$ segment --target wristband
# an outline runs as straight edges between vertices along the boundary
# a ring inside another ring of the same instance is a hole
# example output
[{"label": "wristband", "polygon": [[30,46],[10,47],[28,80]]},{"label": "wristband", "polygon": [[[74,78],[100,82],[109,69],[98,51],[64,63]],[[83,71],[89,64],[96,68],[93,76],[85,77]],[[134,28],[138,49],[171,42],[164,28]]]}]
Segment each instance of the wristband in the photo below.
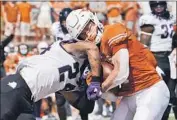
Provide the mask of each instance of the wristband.
[{"label": "wristband", "polygon": [[141,31],[141,34],[152,36],[152,33],[148,33],[148,32]]},{"label": "wristband", "polygon": [[91,82],[100,82],[101,81],[101,77],[96,76],[92,76],[92,78]]}]

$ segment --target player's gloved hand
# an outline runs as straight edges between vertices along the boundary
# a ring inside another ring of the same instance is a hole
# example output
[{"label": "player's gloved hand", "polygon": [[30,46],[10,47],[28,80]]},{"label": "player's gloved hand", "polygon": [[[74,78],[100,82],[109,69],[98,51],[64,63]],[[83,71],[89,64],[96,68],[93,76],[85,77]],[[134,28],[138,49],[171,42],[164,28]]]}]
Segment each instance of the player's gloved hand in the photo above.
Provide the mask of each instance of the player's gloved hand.
[{"label": "player's gloved hand", "polygon": [[87,91],[86,91],[88,99],[91,100],[96,100],[100,98],[101,94],[102,94],[101,89],[100,77],[92,76],[92,79],[89,85],[88,86]]}]

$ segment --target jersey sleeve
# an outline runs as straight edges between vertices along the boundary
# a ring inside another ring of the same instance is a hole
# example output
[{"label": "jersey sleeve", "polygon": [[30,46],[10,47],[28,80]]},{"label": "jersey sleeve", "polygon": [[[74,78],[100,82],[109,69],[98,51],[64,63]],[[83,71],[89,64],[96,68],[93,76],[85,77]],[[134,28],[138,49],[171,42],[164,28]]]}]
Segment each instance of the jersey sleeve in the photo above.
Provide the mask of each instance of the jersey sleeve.
[{"label": "jersey sleeve", "polygon": [[103,40],[104,46],[103,44],[101,49],[106,53],[103,54],[106,54],[111,53],[109,54],[113,55],[118,51],[123,48],[127,48],[127,38],[129,37],[129,33],[130,34],[128,29],[123,25],[119,23],[120,24],[117,24],[113,25],[106,29],[103,35],[102,42]]},{"label": "jersey sleeve", "polygon": [[155,21],[153,20],[153,16],[149,15],[144,15],[140,17],[139,22],[139,26],[141,27],[145,25],[155,25]]}]

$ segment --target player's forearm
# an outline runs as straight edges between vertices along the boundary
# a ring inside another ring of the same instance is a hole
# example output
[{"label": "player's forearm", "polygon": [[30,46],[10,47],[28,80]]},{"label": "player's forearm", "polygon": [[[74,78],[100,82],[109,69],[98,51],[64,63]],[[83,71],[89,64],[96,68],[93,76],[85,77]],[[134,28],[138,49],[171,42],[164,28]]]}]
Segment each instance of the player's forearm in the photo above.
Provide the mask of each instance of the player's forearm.
[{"label": "player's forearm", "polygon": [[115,80],[117,75],[119,74],[120,68],[120,63],[119,59],[120,59],[118,54],[117,56],[118,52],[112,57],[112,58],[112,64],[114,65],[114,69],[112,71],[103,83],[102,85],[102,89],[104,93],[105,92],[109,89],[107,88],[111,88],[109,87],[112,86]]},{"label": "player's forearm", "polygon": [[153,34],[154,28],[152,25],[143,25],[145,26],[141,26],[141,30],[140,41],[141,43],[149,47],[150,47],[150,43],[152,34]]},{"label": "player's forearm", "polygon": [[2,48],[3,48],[7,45],[12,41],[14,37],[13,33],[8,36],[6,36],[6,37],[2,42]]},{"label": "player's forearm", "polygon": [[93,47],[95,48],[89,48],[85,51],[87,51],[88,59],[90,64],[92,75],[93,76],[100,76],[101,72],[101,67],[100,58],[99,51],[97,47]]},{"label": "player's forearm", "polygon": [[101,70],[100,56],[98,47],[93,43],[92,42],[88,42],[83,41],[81,42],[77,42],[73,44],[75,45],[70,47],[71,49],[70,51],[71,53],[74,52],[78,53],[76,52],[87,54],[89,62],[91,68],[92,76],[100,76]]},{"label": "player's forearm", "polygon": [[111,88],[109,87],[112,86],[113,82],[115,79],[117,75],[117,73],[120,71],[118,71],[115,69],[114,69],[107,78],[102,84],[102,91],[105,92],[109,89],[107,88]]},{"label": "player's forearm", "polygon": [[140,42],[148,47],[150,46],[150,43],[151,37],[152,36],[148,35],[141,34],[140,38]]}]

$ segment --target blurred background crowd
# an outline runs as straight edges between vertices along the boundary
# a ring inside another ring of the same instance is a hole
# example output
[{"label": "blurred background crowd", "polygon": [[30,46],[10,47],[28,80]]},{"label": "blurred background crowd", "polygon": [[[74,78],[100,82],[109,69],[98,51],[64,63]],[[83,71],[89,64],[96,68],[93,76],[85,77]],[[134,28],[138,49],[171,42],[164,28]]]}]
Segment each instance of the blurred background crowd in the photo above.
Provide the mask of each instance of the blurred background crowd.
[{"label": "blurred background crowd", "polygon": [[[109,24],[113,24],[118,22],[122,22],[124,24],[129,28],[132,29],[133,33],[139,36],[139,31],[138,22],[139,18],[143,15],[151,12],[148,2],[113,2],[101,0],[95,0],[95,2],[83,1],[70,1],[65,2],[64,0],[60,2],[56,1],[44,2],[25,2],[27,1],[16,2],[0,1],[1,7],[0,20],[1,18],[1,40],[5,39],[6,35],[8,35],[13,31],[14,33],[13,40],[5,41],[2,49],[4,50],[5,54],[4,58],[2,58],[1,65],[3,65],[5,69],[4,73],[0,73],[6,75],[13,74],[19,61],[29,56],[36,55],[40,53],[43,48],[46,48],[55,41],[54,34],[52,28],[52,24],[59,21],[59,14],[62,9],[67,8],[75,9],[82,8],[86,10],[90,10],[96,13],[99,19],[104,25]],[[39,103],[41,107],[36,111],[36,117],[44,119],[49,119],[50,114],[56,117],[58,117],[56,108],[55,97],[48,97],[44,99]],[[103,117],[110,117],[117,103],[112,103],[102,99],[98,100],[97,109],[94,114],[99,115]],[[168,2],[168,9],[172,14],[176,14],[176,2]],[[77,111],[73,110],[68,111],[68,117],[75,113],[77,117]],[[51,120],[55,120],[51,116]],[[48,117],[44,116],[48,114]]]}]

